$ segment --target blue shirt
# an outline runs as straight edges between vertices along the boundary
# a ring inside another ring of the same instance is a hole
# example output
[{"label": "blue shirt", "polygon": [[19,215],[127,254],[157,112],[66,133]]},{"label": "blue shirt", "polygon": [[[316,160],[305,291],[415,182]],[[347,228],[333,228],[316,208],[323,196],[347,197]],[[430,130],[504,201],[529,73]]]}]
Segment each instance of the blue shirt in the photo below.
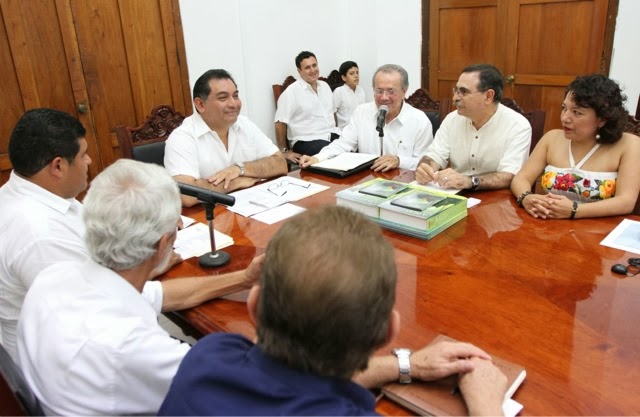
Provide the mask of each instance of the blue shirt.
[{"label": "blue shirt", "polygon": [[375,415],[375,397],[370,391],[349,380],[325,377],[298,371],[263,354],[258,347],[240,335],[215,333],[200,340],[185,356],[172,383],[171,387],[159,411],[160,415]]}]

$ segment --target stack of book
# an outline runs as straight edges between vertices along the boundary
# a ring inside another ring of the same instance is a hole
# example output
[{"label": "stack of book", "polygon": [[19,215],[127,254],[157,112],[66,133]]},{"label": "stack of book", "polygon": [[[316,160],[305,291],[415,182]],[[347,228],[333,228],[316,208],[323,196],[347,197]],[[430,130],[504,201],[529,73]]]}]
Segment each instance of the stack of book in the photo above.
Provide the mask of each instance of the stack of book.
[{"label": "stack of book", "polygon": [[348,207],[367,215],[383,227],[400,233],[427,240],[431,238],[467,216],[467,201],[465,197],[429,190],[420,186],[382,179],[378,178],[336,193],[337,204]]}]

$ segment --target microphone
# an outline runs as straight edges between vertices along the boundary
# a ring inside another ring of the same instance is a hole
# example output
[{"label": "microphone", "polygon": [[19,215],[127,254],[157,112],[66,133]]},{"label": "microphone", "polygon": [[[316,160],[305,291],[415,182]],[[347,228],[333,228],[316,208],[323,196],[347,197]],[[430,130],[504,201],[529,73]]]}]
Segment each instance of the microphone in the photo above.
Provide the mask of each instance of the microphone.
[{"label": "microphone", "polygon": [[383,136],[383,129],[385,125],[386,121],[386,117],[388,110],[388,106],[386,105],[381,105],[378,112],[377,119],[376,130],[379,132],[381,137]]},{"label": "microphone", "polygon": [[218,204],[222,204],[228,206],[233,206],[235,203],[235,197],[213,191],[203,188],[178,182],[177,183],[181,194],[197,198],[200,202],[213,205]]},{"label": "microphone", "polygon": [[206,217],[208,224],[211,252],[206,253],[199,258],[199,265],[209,268],[222,266],[226,264],[230,261],[230,255],[226,252],[216,249],[215,238],[215,231],[213,226],[214,214],[214,208],[216,204],[221,204],[232,207],[235,203],[235,197],[216,192],[206,189],[179,182],[177,184],[181,194],[197,198],[201,202],[205,209]]}]

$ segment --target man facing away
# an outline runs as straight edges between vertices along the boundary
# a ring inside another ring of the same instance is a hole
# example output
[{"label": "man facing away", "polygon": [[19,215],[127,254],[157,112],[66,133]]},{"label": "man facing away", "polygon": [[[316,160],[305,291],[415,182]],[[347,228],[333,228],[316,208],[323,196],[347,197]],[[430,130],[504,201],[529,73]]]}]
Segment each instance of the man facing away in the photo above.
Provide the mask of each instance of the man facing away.
[{"label": "man facing away", "polygon": [[[159,415],[375,415],[375,396],[364,387],[372,387],[399,378],[398,362],[391,356],[371,358],[375,351],[392,341],[399,329],[400,315],[395,309],[396,270],[393,249],[384,239],[379,227],[360,214],[343,207],[327,206],[310,210],[287,221],[269,243],[259,284],[252,288],[247,303],[250,316],[257,326],[257,344],[239,335],[218,333],[204,337],[185,357],[160,410]],[[443,343],[424,348],[410,356],[412,378],[431,380],[462,372],[459,385],[471,413],[502,414],[501,406],[506,388],[506,377],[494,366],[485,352],[471,345],[462,343]]]},{"label": "man facing away", "polygon": [[[166,143],[164,165],[176,181],[225,193],[252,186],[261,179],[287,174],[287,166],[283,155],[273,143],[254,123],[240,114],[242,105],[236,83],[227,71],[220,69],[214,69],[206,72],[198,78],[193,89],[193,101],[197,112],[186,118],[181,125],[172,132]],[[182,203],[186,206],[193,206],[198,202],[194,197],[182,196]]]},{"label": "man facing away", "polygon": [[[8,182],[0,188],[0,319],[3,344],[12,357],[16,360],[16,328],[25,295],[39,273],[53,263],[65,261],[84,261],[89,257],[84,240],[85,227],[82,218],[83,206],[75,197],[87,188],[89,158],[87,151],[86,131],[78,120],[65,112],[44,108],[27,111],[18,121],[9,140],[8,150],[13,169]],[[161,283],[151,281],[144,287],[143,296],[153,305],[161,306],[163,311],[181,310],[201,303],[211,298],[233,292],[242,284],[249,285],[245,273],[229,274],[228,279],[222,280],[217,276],[175,279]],[[153,271],[153,277],[163,273],[165,268]],[[175,255],[171,262],[180,261],[179,256]]]},{"label": "man facing away", "polygon": [[[338,136],[339,129],[337,129],[333,109],[333,97],[331,89],[327,83],[318,79],[320,73],[315,55],[311,52],[303,51],[295,59],[297,70],[301,78],[289,86],[279,97],[275,117],[275,128],[278,145],[287,160],[293,163],[298,163],[301,155],[314,155],[330,143],[331,139]],[[292,142],[289,150],[288,141]]]},{"label": "man facing away", "polygon": [[[84,236],[90,259],[61,262],[44,269],[33,282],[23,304],[17,331],[18,362],[28,383],[40,401],[46,414],[65,415],[90,415],[155,414],[189,345],[172,338],[158,325],[158,315],[162,304],[168,302],[161,293],[153,305],[141,294],[153,271],[166,269],[171,260],[181,209],[178,187],[164,169],[156,165],[122,159],[110,166],[94,179],[84,201],[83,220],[86,230]],[[180,296],[185,299],[221,296],[220,286],[238,290],[253,282],[259,276],[259,262],[255,261],[248,270],[216,277],[221,283],[216,291],[201,284],[183,287]],[[212,285],[212,279],[192,278]]]},{"label": "man facing away", "polygon": [[[300,164],[303,168],[320,161],[328,159],[345,152],[356,152],[381,155],[372,165],[371,170],[384,172],[397,168],[415,170],[421,157],[426,151],[433,139],[432,126],[427,116],[404,101],[408,87],[408,73],[399,65],[387,64],[378,68],[373,76],[374,102],[363,104],[357,107],[348,124],[343,130],[341,137],[312,156],[305,155],[300,160]],[[376,127],[379,108],[383,105],[388,107],[384,129],[384,137],[380,138]]]},{"label": "man facing away", "polygon": [[508,188],[513,177],[519,170],[528,157],[531,139],[531,126],[524,116],[500,104],[502,98],[503,80],[502,74],[495,66],[486,64],[475,64],[463,69],[456,86],[453,90],[453,101],[458,111],[448,114],[437,131],[435,139],[416,170],[416,180],[423,185],[433,181],[446,188],[481,190]]}]

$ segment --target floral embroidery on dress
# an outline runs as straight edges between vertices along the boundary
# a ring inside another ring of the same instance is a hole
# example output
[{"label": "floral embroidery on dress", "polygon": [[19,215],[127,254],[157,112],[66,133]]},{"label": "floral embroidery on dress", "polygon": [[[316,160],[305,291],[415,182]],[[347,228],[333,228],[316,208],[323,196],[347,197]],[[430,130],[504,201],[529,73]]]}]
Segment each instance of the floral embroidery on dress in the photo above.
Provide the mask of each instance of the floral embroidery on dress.
[{"label": "floral embroidery on dress", "polygon": [[584,198],[592,200],[601,200],[613,197],[615,193],[616,182],[615,179],[594,179],[584,178],[576,173],[572,172],[560,173],[552,171],[546,171],[541,178],[541,187],[548,190],[556,190],[566,192],[574,193]]}]

